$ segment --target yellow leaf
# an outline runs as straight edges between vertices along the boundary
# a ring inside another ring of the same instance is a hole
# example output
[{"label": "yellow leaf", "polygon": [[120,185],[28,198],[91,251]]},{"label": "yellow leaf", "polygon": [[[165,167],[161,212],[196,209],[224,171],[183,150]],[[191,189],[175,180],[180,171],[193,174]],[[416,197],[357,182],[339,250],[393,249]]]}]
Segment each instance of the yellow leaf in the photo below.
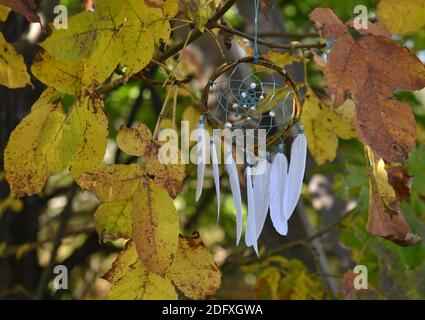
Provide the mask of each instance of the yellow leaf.
[{"label": "yellow leaf", "polygon": [[99,235],[102,235],[102,237],[107,237],[114,240],[121,238],[131,238],[132,234],[131,220],[132,204],[130,200],[125,202],[111,203],[110,202],[101,204],[98,208],[95,213],[96,229]]},{"label": "yellow leaf", "polygon": [[163,13],[165,17],[170,18],[172,18],[176,16],[179,10],[179,1],[177,0],[165,0],[163,5],[162,6]]},{"label": "yellow leaf", "polygon": [[71,168],[71,172],[77,180],[81,174],[101,166],[104,158],[107,145],[108,131],[108,119],[105,114],[103,102],[100,98],[88,96],[82,99],[79,104],[77,104],[73,110],[78,114],[77,118],[79,121],[78,127],[83,130],[79,132],[82,139],[70,164]]},{"label": "yellow leaf", "polygon": [[12,45],[6,42],[4,38],[2,33],[0,33],[0,85],[6,86],[10,88],[19,88],[24,87],[30,84],[30,77],[27,71],[27,68],[25,64],[22,56],[18,54]]},{"label": "yellow leaf", "polygon": [[50,37],[40,44],[46,50],[57,59],[65,61],[80,61],[89,58],[97,48],[99,45],[99,40],[103,37],[113,37],[114,21],[110,18],[105,18],[101,19],[99,11],[94,12],[86,11],[69,18],[69,24],[67,29],[55,29]]},{"label": "yellow leaf", "polygon": [[34,76],[35,76],[43,83],[54,88],[60,92],[71,94],[79,93],[81,88],[81,80],[83,73],[83,66],[78,62],[72,62],[60,61],[54,58],[45,51],[42,50],[33,63],[31,70]]},{"label": "yellow leaf", "polygon": [[107,297],[111,300],[173,300],[177,299],[177,294],[170,280],[162,277],[148,270],[139,260],[133,243],[130,240],[126,247],[118,256],[109,272],[103,277],[113,285]]},{"label": "yellow leaf", "polygon": [[[142,124],[134,128],[129,129],[124,126],[121,127],[117,136],[116,141],[117,144],[120,149],[129,155],[136,156],[145,156],[146,153],[151,154],[157,154],[157,147],[154,146],[152,133],[146,125]],[[150,150],[153,148],[155,150]]]},{"label": "yellow leaf", "polygon": [[151,271],[159,275],[165,275],[168,271],[172,262],[178,246],[179,224],[179,217],[173,202],[166,190],[158,186],[152,181],[146,180],[135,194],[133,200],[132,224],[133,228],[133,239],[135,243],[139,257],[143,264]]},{"label": "yellow leaf", "polygon": [[116,164],[118,165],[106,165],[94,171],[85,173],[80,177],[80,184],[82,188],[89,190],[95,193],[98,199],[105,202],[122,202],[130,200],[139,186],[140,181],[143,177],[143,172],[136,164],[124,165]]},{"label": "yellow leaf", "polygon": [[142,0],[105,0],[97,2],[96,12],[83,12],[72,17],[69,21],[69,28],[65,30],[54,30],[53,34],[40,45],[53,56],[60,61],[81,61],[84,68],[82,83],[84,86],[101,83],[110,76],[118,64],[128,67],[128,77],[142,69],[151,61],[154,50],[154,41],[161,42],[168,42],[170,35],[170,24],[161,9],[148,7]]},{"label": "yellow leaf", "polygon": [[0,6],[0,21],[6,21],[7,17],[8,17],[10,10],[11,9],[5,6],[1,5]]},{"label": "yellow leaf", "polygon": [[342,111],[334,111],[331,105],[328,101],[322,101],[315,95],[313,91],[309,88],[307,92],[303,106],[303,112],[301,118],[301,123],[303,124],[308,142],[308,148],[314,158],[319,165],[324,163],[328,160],[331,161],[335,159],[338,145],[338,136],[345,139],[352,138],[356,136],[352,123],[354,116],[353,105],[348,105],[344,107]]},{"label": "yellow leaf", "polygon": [[188,106],[183,113],[182,118],[183,121],[188,121],[189,123],[189,137],[182,137],[182,139],[186,139],[189,140],[191,131],[192,132],[196,129],[199,124],[200,118],[201,113],[200,113],[198,109],[192,106]]},{"label": "yellow leaf", "polygon": [[303,62],[304,58],[299,56],[291,55],[292,54],[286,52],[284,53],[272,51],[270,51],[266,54],[266,58],[273,62],[276,66],[283,67],[298,62]]},{"label": "yellow leaf", "polygon": [[180,236],[178,249],[174,260],[171,266],[168,276],[180,291],[188,297],[192,299],[206,299],[214,295],[221,285],[221,273],[214,261],[213,257],[200,238],[199,234],[192,238]]},{"label": "yellow leaf", "polygon": [[71,172],[77,180],[82,173],[93,170],[101,165],[106,149],[108,133],[108,120],[104,112],[103,100],[96,96],[86,95],[81,97],[71,108],[67,115],[66,120],[62,125],[60,130],[55,136],[50,150],[47,155],[50,172],[60,172],[69,166],[71,167]]},{"label": "yellow leaf", "polygon": [[400,34],[405,34],[414,32],[419,30],[425,26],[425,0],[411,0],[407,1],[391,0],[381,0],[377,7],[377,14],[379,21],[385,25],[391,33]]},{"label": "yellow leaf", "polygon": [[12,133],[8,142],[4,155],[6,176],[13,194],[18,196],[31,195],[38,193],[42,190],[46,181],[48,172],[48,167],[46,157],[46,153],[51,143],[55,133],[59,128],[65,117],[59,102],[51,102],[56,93],[53,89],[47,89],[33,106],[30,114],[24,118]]}]

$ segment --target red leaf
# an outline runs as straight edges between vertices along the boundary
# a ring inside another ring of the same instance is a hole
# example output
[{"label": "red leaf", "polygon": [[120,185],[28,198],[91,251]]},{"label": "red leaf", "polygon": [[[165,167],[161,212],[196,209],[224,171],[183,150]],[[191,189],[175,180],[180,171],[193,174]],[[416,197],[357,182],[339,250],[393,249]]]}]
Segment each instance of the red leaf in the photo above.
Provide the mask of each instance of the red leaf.
[{"label": "red leaf", "polygon": [[41,23],[40,17],[35,13],[36,7],[35,0],[0,0],[0,4],[1,4],[10,8],[14,11],[21,14],[22,15],[30,22],[35,23]]}]

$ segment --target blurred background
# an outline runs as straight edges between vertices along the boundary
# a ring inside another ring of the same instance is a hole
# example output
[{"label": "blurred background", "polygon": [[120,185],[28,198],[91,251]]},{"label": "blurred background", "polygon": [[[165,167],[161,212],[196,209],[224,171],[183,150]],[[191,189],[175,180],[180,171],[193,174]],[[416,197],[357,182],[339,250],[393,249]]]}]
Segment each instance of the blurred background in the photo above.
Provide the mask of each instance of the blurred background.
[{"label": "blurred background", "polygon": [[[185,187],[174,202],[181,216],[181,234],[189,235],[197,230],[223,272],[223,285],[214,298],[219,299],[421,299],[425,299],[425,260],[424,241],[412,247],[403,247],[368,233],[366,227],[369,196],[368,175],[363,147],[357,140],[340,140],[336,160],[318,166],[309,156],[302,199],[289,224],[289,235],[283,238],[277,234],[268,218],[259,243],[263,249],[273,253],[258,259],[251,249],[235,246],[235,220],[233,202],[227,180],[223,184],[221,221],[216,223],[216,197],[212,177],[208,172],[202,199],[195,203],[196,167],[188,164]],[[93,194],[75,189],[72,177],[65,173],[50,178],[44,192],[37,196],[18,199],[11,196],[3,172],[3,156],[0,160],[0,299],[105,299],[109,288],[108,283],[100,278],[110,267],[125,242],[100,239],[96,231],[93,214],[99,204]],[[167,62],[189,81],[179,92],[177,104],[177,120],[189,120],[195,125],[202,109],[200,104],[201,92],[211,73],[225,61],[235,59],[251,52],[250,43],[241,38],[215,31],[207,33],[181,52],[179,60]],[[130,127],[142,122],[154,130],[166,91],[160,84],[168,76],[160,68],[153,68],[147,76],[151,81],[133,80],[104,97],[110,124],[110,141],[105,159],[106,163],[127,163],[133,161],[118,150],[114,142],[119,127],[124,124]],[[298,41],[315,43],[319,41],[307,16],[317,6],[332,8],[343,22],[354,17],[353,8],[360,4],[368,6],[370,19],[375,20],[376,1],[341,0],[267,0],[260,16],[260,37],[274,42],[287,43]],[[415,176],[410,198],[401,204],[413,232],[425,238],[425,91],[412,93],[400,93],[398,97],[410,103],[416,115],[418,134],[417,148],[406,166],[408,173]],[[0,86],[0,150],[2,155],[10,134],[42,92],[45,86],[33,78],[34,88],[12,90]],[[12,12],[6,22],[0,23],[0,29],[8,42],[12,43],[29,66],[39,50],[38,44],[45,36],[36,24],[30,24],[21,16]],[[308,52],[306,70],[303,64],[294,64],[287,69],[298,83],[306,82],[319,93],[325,93],[323,74]],[[234,28],[249,33],[253,32],[253,1],[240,0],[225,16],[225,21]],[[81,0],[40,1],[37,8],[44,21],[52,22],[54,5],[61,4],[67,6],[70,16],[85,9],[86,2]],[[396,39],[421,57],[425,57],[425,29]],[[51,263],[65,265],[69,272],[69,290],[55,290],[51,282],[53,275],[48,267]],[[358,264],[368,268],[369,290],[354,291],[352,287],[353,269]],[[175,22],[174,40],[183,39],[189,30]],[[160,125],[166,127],[170,111]],[[259,49],[265,53],[269,50],[263,46]]]}]

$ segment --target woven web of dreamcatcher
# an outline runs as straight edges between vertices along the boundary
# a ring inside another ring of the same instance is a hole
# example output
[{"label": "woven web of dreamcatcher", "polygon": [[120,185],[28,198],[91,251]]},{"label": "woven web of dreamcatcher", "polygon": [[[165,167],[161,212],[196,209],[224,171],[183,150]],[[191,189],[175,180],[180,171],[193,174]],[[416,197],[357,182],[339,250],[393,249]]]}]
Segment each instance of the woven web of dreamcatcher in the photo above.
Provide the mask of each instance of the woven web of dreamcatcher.
[{"label": "woven web of dreamcatcher", "polygon": [[240,129],[244,131],[244,134],[252,134],[245,129],[266,129],[267,136],[287,124],[292,115],[293,101],[293,93],[295,92],[290,90],[282,76],[274,70],[248,63],[242,63],[235,66],[235,67],[224,74],[220,75],[216,80],[210,82],[210,96],[209,113],[213,113],[214,117],[231,129]]}]

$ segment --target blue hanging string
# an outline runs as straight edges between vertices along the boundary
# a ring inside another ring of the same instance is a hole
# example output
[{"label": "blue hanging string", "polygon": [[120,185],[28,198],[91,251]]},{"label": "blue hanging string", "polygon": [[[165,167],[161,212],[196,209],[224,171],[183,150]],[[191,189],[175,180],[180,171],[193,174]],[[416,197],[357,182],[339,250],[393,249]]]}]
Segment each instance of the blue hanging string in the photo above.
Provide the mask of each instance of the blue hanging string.
[{"label": "blue hanging string", "polygon": [[258,41],[258,23],[260,4],[260,0],[253,0],[254,2],[255,17],[254,20],[255,25],[254,28],[254,62],[257,63],[258,63],[259,56]]}]

